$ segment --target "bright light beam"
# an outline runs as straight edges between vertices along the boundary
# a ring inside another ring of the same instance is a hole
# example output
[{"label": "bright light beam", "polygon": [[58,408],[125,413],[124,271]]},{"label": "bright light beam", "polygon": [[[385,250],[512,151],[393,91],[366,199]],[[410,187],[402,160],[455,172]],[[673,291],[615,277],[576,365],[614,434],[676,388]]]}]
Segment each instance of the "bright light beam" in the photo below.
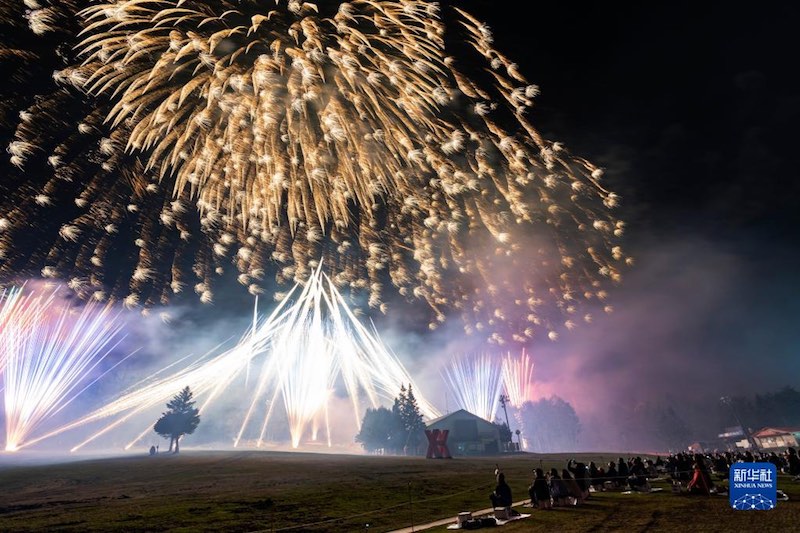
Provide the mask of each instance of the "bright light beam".
[{"label": "bright light beam", "polygon": [[4,302],[14,307],[3,311],[4,321],[0,335],[0,349],[5,366],[3,375],[6,437],[6,451],[15,451],[33,442],[30,437],[44,422],[62,410],[95,383],[99,377],[86,384],[86,380],[107,356],[117,348],[124,338],[119,312],[112,312],[111,308],[91,302],[79,309],[55,300],[59,287],[50,293],[39,295],[29,294],[23,301],[15,300],[16,295]]}]

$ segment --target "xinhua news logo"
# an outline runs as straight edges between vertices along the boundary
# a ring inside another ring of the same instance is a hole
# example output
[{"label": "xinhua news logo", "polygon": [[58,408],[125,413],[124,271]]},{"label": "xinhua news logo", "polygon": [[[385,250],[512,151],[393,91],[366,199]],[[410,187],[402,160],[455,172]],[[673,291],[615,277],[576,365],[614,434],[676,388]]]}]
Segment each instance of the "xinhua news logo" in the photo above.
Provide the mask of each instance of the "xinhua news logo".
[{"label": "xinhua news logo", "polygon": [[737,510],[773,510],[777,501],[777,470],[775,465],[771,463],[736,463],[731,466],[729,477],[730,497],[730,506]]}]

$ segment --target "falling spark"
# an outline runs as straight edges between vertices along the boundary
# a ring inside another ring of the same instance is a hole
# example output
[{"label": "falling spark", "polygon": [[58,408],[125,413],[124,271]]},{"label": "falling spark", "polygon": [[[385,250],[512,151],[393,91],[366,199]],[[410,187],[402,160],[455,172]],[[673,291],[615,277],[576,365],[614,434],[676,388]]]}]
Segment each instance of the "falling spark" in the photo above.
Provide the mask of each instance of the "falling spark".
[{"label": "falling spark", "polygon": [[533,392],[533,375],[534,365],[528,353],[523,349],[520,355],[516,356],[509,352],[503,357],[502,364],[503,384],[511,405],[518,409],[526,402],[530,401],[534,401]]},{"label": "falling spark", "polygon": [[[467,330],[498,346],[542,333],[555,340],[567,306],[589,305],[620,280],[623,267],[631,262],[619,245],[625,226],[612,212],[621,199],[602,184],[602,170],[541,135],[527,116],[540,88],[527,82],[514,61],[495,48],[489,27],[462,9],[417,0],[320,3],[286,1],[182,0],[178,3],[146,0],[31,2],[26,11],[7,0],[0,0],[3,19],[29,40],[0,37],[4,61],[14,65],[10,94],[24,95],[2,104],[16,112],[3,114],[13,136],[7,147],[13,167],[0,183],[0,282],[24,272],[45,272],[88,281],[76,291],[84,297],[100,292],[131,307],[151,308],[169,301],[184,287],[202,284],[199,301],[212,304],[215,281],[231,261],[246,279],[274,276],[281,291],[295,282],[305,282],[321,259],[338,286],[368,293],[365,306],[382,310],[387,290],[396,290],[429,305],[429,327],[436,328],[450,315],[460,316]],[[26,90],[33,85],[42,89],[33,99]],[[260,285],[245,285],[252,294],[261,291]],[[111,275],[107,264],[123,264]]]},{"label": "falling spark", "polygon": [[[397,358],[382,342],[375,331],[364,326],[347,306],[345,299],[319,265],[312,273],[304,287],[297,283],[270,315],[256,320],[234,347],[216,355],[208,354],[173,372],[174,364],[157,372],[103,407],[40,438],[44,439],[72,429],[112,417],[117,418],[74,447],[75,451],[133,418],[165,401],[182,387],[189,386],[200,401],[200,411],[204,412],[224,395],[229,398],[239,378],[247,379],[250,367],[260,361],[257,382],[242,407],[245,412],[238,434],[232,440],[238,446],[259,415],[262,421],[255,425],[257,447],[261,444],[277,403],[282,403],[289,421],[292,444],[297,449],[304,437],[316,433],[314,429],[324,424],[330,446],[329,403],[335,382],[341,380],[353,405],[353,418],[357,426],[363,413],[360,398],[364,395],[371,406],[393,399],[403,384],[413,384],[413,380]],[[417,398],[422,414],[434,419],[440,413],[419,393]],[[130,448],[148,432],[149,427],[125,447]]]},{"label": "falling spark", "polygon": [[488,421],[493,422],[498,409],[500,396],[503,389],[502,368],[497,359],[489,354],[480,354],[480,355],[463,358],[453,358],[443,372],[444,379],[457,404],[462,408]]},{"label": "falling spark", "polygon": [[56,298],[59,287],[51,292],[39,295],[32,292],[19,299],[21,292],[17,290],[4,300],[1,312],[0,349],[5,366],[3,374],[6,439],[5,451],[15,451],[31,442],[31,435],[47,421],[67,406],[99,378],[87,382],[104,359],[115,350],[124,337],[119,313],[91,302],[80,308],[76,308]]}]

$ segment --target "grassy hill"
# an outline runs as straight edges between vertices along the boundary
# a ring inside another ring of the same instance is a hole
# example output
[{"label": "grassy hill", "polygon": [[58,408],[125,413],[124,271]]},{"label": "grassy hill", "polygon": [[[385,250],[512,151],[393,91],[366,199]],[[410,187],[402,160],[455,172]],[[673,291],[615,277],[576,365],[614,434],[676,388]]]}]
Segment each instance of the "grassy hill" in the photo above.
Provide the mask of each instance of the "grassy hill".
[{"label": "grassy hill", "polygon": [[[449,460],[428,460],[420,458],[249,451],[184,451],[180,455],[127,456],[49,464],[15,464],[8,457],[0,469],[0,532],[31,531],[253,531],[364,532],[383,532],[454,516],[460,511],[472,511],[489,507],[488,496],[493,487],[495,463],[500,463],[518,501],[526,498],[533,467],[564,467],[568,456],[524,454],[494,458],[461,458]],[[791,531],[800,528],[800,484],[782,477],[778,486],[792,498],[772,511],[752,512],[732,511],[725,496],[693,497],[671,493],[666,482],[654,484],[665,489],[651,494],[594,493],[584,506],[543,511],[520,508],[534,516],[502,526],[502,531],[681,531]],[[612,456],[579,454],[577,459],[606,463]],[[428,531],[447,531],[443,526]]]}]

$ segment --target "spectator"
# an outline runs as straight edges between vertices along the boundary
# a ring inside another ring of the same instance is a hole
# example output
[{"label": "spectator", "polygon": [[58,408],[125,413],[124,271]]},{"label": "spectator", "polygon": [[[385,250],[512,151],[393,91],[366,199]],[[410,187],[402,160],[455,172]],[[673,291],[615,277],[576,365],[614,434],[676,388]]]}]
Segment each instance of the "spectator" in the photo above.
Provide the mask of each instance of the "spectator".
[{"label": "spectator", "polygon": [[789,447],[785,453],[786,459],[786,463],[785,472],[792,476],[800,476],[800,457],[798,457],[798,453],[794,447]]},{"label": "spectator", "polygon": [[551,494],[545,474],[541,468],[537,468],[535,471],[535,477],[528,490],[532,505],[540,509],[549,509],[552,507],[551,500]]},{"label": "spectator", "polygon": [[606,481],[610,484],[612,488],[618,487],[620,483],[620,479],[615,462],[612,461],[608,463],[608,469],[606,473]]},{"label": "spectator", "polygon": [[704,459],[700,454],[696,454],[693,469],[693,476],[687,487],[689,493],[694,494],[709,495],[713,486],[713,482],[705,465]]},{"label": "spectator", "polygon": [[588,474],[591,486],[597,491],[602,489],[603,481],[601,473],[594,461],[590,461],[588,469]]},{"label": "spectator", "polygon": [[562,470],[562,479],[567,489],[568,496],[572,501],[572,505],[577,505],[583,502],[583,494],[579,486],[571,472],[566,468]]},{"label": "spectator", "polygon": [[627,479],[627,482],[632,491],[647,491],[649,487],[647,480],[645,467],[641,458],[637,457],[633,462],[629,471],[629,475]]},{"label": "spectator", "polygon": [[511,488],[506,482],[504,473],[500,472],[497,475],[497,484],[494,491],[490,494],[490,498],[493,508],[499,508],[511,507],[513,501]]},{"label": "spectator", "polygon": [[567,468],[573,475],[582,493],[582,500],[589,498],[589,487],[591,483],[586,465],[582,462],[575,462],[574,459],[570,459],[567,464]]},{"label": "spectator", "polygon": [[627,462],[625,462],[623,458],[619,456],[617,467],[618,474],[621,479],[626,479],[629,474],[629,470]]},{"label": "spectator", "polygon": [[559,474],[557,468],[551,468],[549,475],[549,481],[551,496],[554,505],[559,506],[566,505],[569,495],[568,489],[564,481]]}]

